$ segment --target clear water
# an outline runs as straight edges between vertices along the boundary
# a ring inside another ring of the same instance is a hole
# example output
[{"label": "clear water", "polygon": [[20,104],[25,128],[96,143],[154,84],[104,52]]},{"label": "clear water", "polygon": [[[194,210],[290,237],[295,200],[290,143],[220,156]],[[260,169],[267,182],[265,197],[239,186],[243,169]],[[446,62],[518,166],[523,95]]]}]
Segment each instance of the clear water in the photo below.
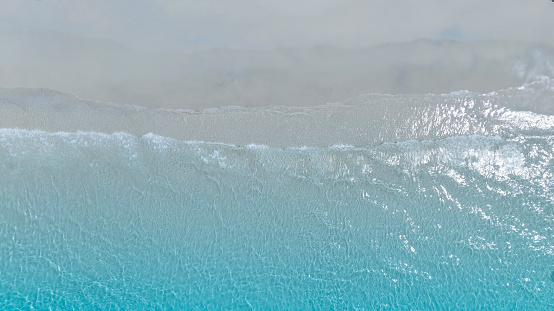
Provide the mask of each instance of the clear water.
[{"label": "clear water", "polygon": [[204,309],[255,308],[404,308],[417,309],[440,308],[548,309],[553,307],[554,133],[512,137],[461,136],[438,140],[387,143],[370,148],[335,147],[283,149],[176,141],[152,135],[137,137],[126,134],[64,133],[3,129],[0,133],[1,272],[0,297],[4,308],[68,309],[99,308],[143,309],[160,308]]},{"label": "clear water", "polygon": [[[360,114],[367,101],[278,115],[279,120],[296,120],[300,114],[308,123],[288,145],[277,139],[266,144],[237,144],[230,138],[218,143],[171,138],[167,135],[92,131],[30,130],[15,126],[0,129],[0,305],[2,309],[138,309],[443,309],[550,310],[554,308],[554,116],[510,109],[526,101],[552,103],[550,79],[540,83],[487,95],[466,92],[436,96],[384,96],[371,98],[404,108],[374,116]],[[51,106],[52,113],[65,113],[58,98],[39,101],[31,90],[15,99],[3,94],[2,109],[18,106],[29,115],[40,105]],[[188,115],[186,122],[227,122],[225,114],[255,114],[268,118],[277,114],[275,110],[225,110]],[[154,111],[151,116],[181,123],[182,112]],[[315,127],[309,123],[331,113],[336,123]],[[385,117],[383,124],[370,123]],[[37,106],[24,106],[26,99]],[[359,136],[350,134],[355,127]],[[128,118],[140,118],[139,112]],[[343,133],[334,129],[343,126]]]}]

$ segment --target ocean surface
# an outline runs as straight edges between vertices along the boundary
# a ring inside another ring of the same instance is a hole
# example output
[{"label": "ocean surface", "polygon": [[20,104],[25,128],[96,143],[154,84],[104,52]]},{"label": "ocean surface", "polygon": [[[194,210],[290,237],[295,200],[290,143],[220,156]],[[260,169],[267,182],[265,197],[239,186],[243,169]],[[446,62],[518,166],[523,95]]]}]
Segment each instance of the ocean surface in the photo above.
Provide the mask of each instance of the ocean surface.
[{"label": "ocean surface", "polygon": [[184,309],[287,309],[416,310],[435,309],[554,310],[554,100],[554,82],[551,67],[546,66],[522,85],[485,93],[459,91],[446,94],[362,95],[337,103],[307,107],[230,107],[199,111],[154,109],[89,101],[50,89],[0,89],[0,308],[4,310],[91,309],[136,310]]}]

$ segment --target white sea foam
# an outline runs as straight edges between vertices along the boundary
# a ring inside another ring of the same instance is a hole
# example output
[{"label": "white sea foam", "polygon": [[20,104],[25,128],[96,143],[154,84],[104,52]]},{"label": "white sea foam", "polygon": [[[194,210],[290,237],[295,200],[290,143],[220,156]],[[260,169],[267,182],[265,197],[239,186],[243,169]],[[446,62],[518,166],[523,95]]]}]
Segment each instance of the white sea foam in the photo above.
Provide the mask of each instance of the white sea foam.
[{"label": "white sea foam", "polygon": [[535,112],[514,110],[524,99],[531,102],[537,93],[541,96],[538,100],[545,101],[553,96],[532,89],[518,90],[514,88],[483,95],[463,93],[455,93],[448,95],[406,95],[398,96],[368,95],[356,97],[342,104],[328,105],[306,108],[274,107],[259,108],[221,109],[207,113],[198,112],[192,113],[155,109],[137,109],[85,101],[58,92],[23,89],[0,89],[0,111],[4,117],[0,121],[0,127],[11,128],[39,129],[51,132],[123,132],[153,140],[161,147],[172,142],[158,142],[152,135],[186,141],[218,142],[238,146],[244,145],[281,147],[310,146],[332,146],[336,148],[351,146],[365,146],[394,141],[434,139],[460,135],[499,135],[505,137],[519,133],[538,134],[551,132],[554,126],[554,116]]},{"label": "white sea foam", "polygon": [[336,144],[329,146],[329,148],[334,149],[351,149],[355,148],[355,146],[346,144]]},{"label": "white sea foam", "polygon": [[248,144],[243,147],[245,147],[249,149],[256,150],[266,150],[270,148],[266,145],[260,144]]}]

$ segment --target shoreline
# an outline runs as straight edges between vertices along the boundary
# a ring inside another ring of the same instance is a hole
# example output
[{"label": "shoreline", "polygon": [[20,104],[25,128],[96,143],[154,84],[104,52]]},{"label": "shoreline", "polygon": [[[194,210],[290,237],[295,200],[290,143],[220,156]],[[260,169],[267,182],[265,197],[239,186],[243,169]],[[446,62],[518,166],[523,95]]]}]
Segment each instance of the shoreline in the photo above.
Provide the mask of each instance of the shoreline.
[{"label": "shoreline", "polygon": [[0,114],[4,116],[0,121],[0,128],[14,128],[52,132],[93,132],[106,133],[123,132],[139,137],[149,133],[182,141],[194,141],[217,142],[240,146],[251,144],[281,148],[308,146],[321,147],[333,145],[349,145],[359,147],[375,145],[385,142],[443,138],[464,135],[478,135],[510,137],[514,132],[531,133],[550,132],[554,127],[554,114],[542,114],[514,108],[526,108],[523,99],[533,102],[541,98],[547,100],[552,98],[551,84],[531,84],[525,87],[507,89],[487,94],[480,94],[466,91],[449,94],[405,95],[361,95],[345,102],[311,107],[232,107],[212,109],[200,112],[110,104],[85,100],[53,90],[20,88],[16,89],[0,89]]}]

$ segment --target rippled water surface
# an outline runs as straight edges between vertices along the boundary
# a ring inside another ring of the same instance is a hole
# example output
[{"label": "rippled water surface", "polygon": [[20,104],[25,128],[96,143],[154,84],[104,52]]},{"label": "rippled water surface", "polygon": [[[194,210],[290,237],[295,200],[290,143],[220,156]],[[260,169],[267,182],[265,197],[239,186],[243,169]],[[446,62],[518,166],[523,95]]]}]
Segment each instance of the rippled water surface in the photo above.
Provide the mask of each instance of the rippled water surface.
[{"label": "rippled water surface", "polygon": [[554,117],[548,113],[554,102],[552,79],[541,74],[523,86],[483,94],[466,91],[440,95],[362,95],[340,103],[300,108],[289,107],[225,108],[197,112],[146,108],[91,102],[48,89],[0,89],[0,272],[0,305],[2,309],[118,309],[129,310],[154,309],[439,309],[554,310]]},{"label": "rippled water surface", "polygon": [[547,309],[552,307],[553,267],[554,134],[549,131],[531,135],[515,135],[508,139],[497,136],[467,135],[434,140],[387,143],[367,148],[340,145],[328,147],[278,148],[178,141],[150,134],[140,137],[127,134],[63,133],[6,129],[0,132],[0,194],[1,268],[0,294],[4,307],[23,308],[186,308],[315,308],[465,308]]}]

